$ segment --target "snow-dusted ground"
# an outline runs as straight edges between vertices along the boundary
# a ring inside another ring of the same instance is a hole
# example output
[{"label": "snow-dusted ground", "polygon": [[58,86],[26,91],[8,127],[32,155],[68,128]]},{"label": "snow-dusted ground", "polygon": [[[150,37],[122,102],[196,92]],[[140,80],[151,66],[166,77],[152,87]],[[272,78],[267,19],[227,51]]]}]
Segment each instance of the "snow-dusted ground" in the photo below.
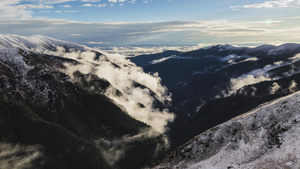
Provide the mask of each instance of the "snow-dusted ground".
[{"label": "snow-dusted ground", "polygon": [[24,50],[33,50],[37,52],[38,51],[51,50],[56,50],[56,46],[61,46],[69,48],[74,48],[79,50],[83,50],[85,48],[84,46],[69,42],[54,39],[46,36],[38,35],[29,36],[9,35],[1,35],[0,33],[0,47],[5,48],[20,48]]},{"label": "snow-dusted ground", "polygon": [[296,168],[300,166],[300,92],[298,92],[265,104],[243,115],[237,117],[231,120],[213,128],[199,135],[167,156],[159,166],[155,167],[156,169],[169,168],[190,168],[194,169],[199,168],[207,169],[211,168],[213,169],[236,168],[240,169],[285,168]]}]

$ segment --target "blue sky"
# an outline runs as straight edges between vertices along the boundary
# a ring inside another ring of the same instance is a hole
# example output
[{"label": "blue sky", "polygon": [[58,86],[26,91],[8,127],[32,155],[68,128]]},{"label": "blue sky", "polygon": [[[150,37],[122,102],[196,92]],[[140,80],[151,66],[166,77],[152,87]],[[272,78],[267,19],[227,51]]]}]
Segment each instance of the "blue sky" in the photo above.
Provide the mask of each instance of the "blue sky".
[{"label": "blue sky", "polygon": [[40,34],[91,46],[125,46],[164,45],[168,46],[195,45],[202,43],[213,44],[218,43],[241,44],[258,44],[269,43],[273,44],[291,42],[300,42],[300,0],[272,0],[270,1],[258,0],[152,0],[0,0],[0,34],[10,34],[29,35]]}]

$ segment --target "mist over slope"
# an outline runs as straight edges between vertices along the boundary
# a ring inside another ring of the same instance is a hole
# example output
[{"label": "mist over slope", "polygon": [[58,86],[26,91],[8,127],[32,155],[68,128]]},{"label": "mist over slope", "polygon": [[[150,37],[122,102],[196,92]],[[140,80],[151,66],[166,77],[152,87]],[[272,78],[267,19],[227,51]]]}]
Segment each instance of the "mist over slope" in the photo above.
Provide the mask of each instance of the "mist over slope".
[{"label": "mist over slope", "polygon": [[[167,123],[173,121],[174,115],[168,111],[168,104],[171,100],[165,87],[161,85],[159,77],[144,73],[142,69],[136,66],[124,57],[120,55],[109,55],[87,47],[42,36],[25,37],[14,35],[0,35],[0,42],[0,103],[1,111],[0,126],[5,130],[0,130],[0,139],[1,145],[8,145],[15,148],[31,146],[37,147],[38,154],[29,160],[23,168],[33,168],[139,168],[148,164],[163,153],[168,146],[168,138],[163,134],[167,129]],[[5,156],[7,160],[2,163],[9,168],[14,168],[15,164],[7,165],[6,161],[13,160]],[[25,151],[24,158],[31,156],[30,152]]]},{"label": "mist over slope", "polygon": [[299,137],[300,127],[299,123],[300,113],[299,101],[300,93],[298,92],[265,104],[249,112],[206,131],[194,138],[184,145],[180,147],[166,157],[157,168],[214,168],[289,168],[297,168],[300,164],[299,143]]},{"label": "mist over slope", "polygon": [[[170,101],[168,94],[165,87],[161,86],[159,77],[152,76],[143,72],[140,68],[136,66],[122,56],[116,54],[112,55],[106,54],[106,55],[87,47],[57,40],[47,37],[38,35],[29,37],[23,37],[15,35],[6,36],[2,35],[0,41],[1,46],[5,48],[18,48],[26,51],[31,51],[43,54],[48,54],[77,61],[77,64],[68,63],[64,63],[67,69],[61,70],[72,78],[75,71],[78,71],[85,74],[92,73],[100,78],[104,79],[109,82],[111,86],[105,91],[102,93],[104,94],[119,104],[126,108],[126,111],[135,118],[150,125],[160,132],[164,132],[164,127],[168,121],[172,121],[172,115],[166,110],[161,111],[155,108],[153,104],[154,100],[157,100],[163,103]],[[122,93],[122,97],[118,97],[116,94],[117,90]],[[138,115],[135,114],[136,111],[140,111]],[[160,122],[160,120],[165,120],[165,122]],[[137,105],[143,105],[142,107]]]}]

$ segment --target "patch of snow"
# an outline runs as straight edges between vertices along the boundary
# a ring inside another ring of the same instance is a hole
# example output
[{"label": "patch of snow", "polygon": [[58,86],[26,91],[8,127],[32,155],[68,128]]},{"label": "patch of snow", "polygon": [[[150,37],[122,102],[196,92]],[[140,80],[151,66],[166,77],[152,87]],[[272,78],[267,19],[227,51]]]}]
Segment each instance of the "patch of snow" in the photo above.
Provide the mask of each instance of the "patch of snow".
[{"label": "patch of snow", "polygon": [[173,59],[199,59],[201,58],[193,57],[189,57],[183,56],[185,57],[181,56],[178,56],[176,55],[171,58]]},{"label": "patch of snow", "polygon": [[247,58],[241,62],[253,61],[257,61],[259,59],[256,57],[249,57],[251,58]]},{"label": "patch of snow", "polygon": [[238,59],[242,57],[243,57],[245,56],[241,56],[234,54],[233,54],[220,58],[221,61],[226,61],[227,62],[233,59]]},{"label": "patch of snow", "polygon": [[292,60],[292,63],[294,63],[300,60],[300,53],[299,53],[294,56],[288,59]]},{"label": "patch of snow", "polygon": [[150,64],[157,64],[165,61],[173,57],[174,56],[168,56],[170,57],[166,57],[159,59],[151,61]]},{"label": "patch of snow", "polygon": [[184,57],[175,55],[171,55],[173,56],[165,57],[155,60],[152,61],[148,64],[157,64],[165,61],[171,59],[198,59],[200,58],[192,57]]},{"label": "patch of snow", "polygon": [[192,76],[193,75],[204,74],[208,71],[197,71],[193,72]]},{"label": "patch of snow", "polygon": [[18,67],[14,70],[21,72],[22,72],[23,76],[25,76],[25,74],[30,70],[34,68],[32,66],[28,66],[25,62],[23,57],[18,53],[18,49],[14,48],[0,48],[0,61],[7,63],[10,63]]},{"label": "patch of snow", "polygon": [[219,52],[229,50],[230,51],[239,49],[240,48],[227,44],[223,45],[216,45],[211,47],[211,48],[216,47],[218,48],[218,51],[221,51]]},{"label": "patch of snow", "polygon": [[181,82],[177,83],[178,86],[182,86],[183,87],[187,85],[187,82],[179,81]]}]

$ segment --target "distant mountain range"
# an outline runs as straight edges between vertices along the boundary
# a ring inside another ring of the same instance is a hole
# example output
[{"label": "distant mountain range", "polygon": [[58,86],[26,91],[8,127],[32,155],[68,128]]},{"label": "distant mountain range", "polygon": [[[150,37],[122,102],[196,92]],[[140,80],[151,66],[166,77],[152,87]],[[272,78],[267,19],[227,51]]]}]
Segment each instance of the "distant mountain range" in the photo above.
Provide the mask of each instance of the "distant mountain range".
[{"label": "distant mountain range", "polygon": [[0,168],[59,168],[106,168],[135,169],[147,167],[166,168],[249,168],[253,167],[266,168],[299,166],[298,136],[299,108],[297,100],[300,80],[300,44],[286,44],[279,46],[265,45],[253,48],[224,45],[217,45],[188,52],[172,51],[149,55],[143,55],[127,58],[117,54],[108,54],[96,49],[39,35],[27,37],[15,35],[0,35]]},{"label": "distant mountain range", "polygon": [[280,46],[264,45],[253,48],[243,47],[236,47],[229,45],[217,45],[188,52],[168,51],[161,53],[149,55],[144,55],[128,58],[133,62],[140,66],[142,66],[145,72],[152,73],[157,72],[162,79],[162,84],[167,86],[172,95],[173,112],[177,114],[175,122],[171,124],[171,129],[170,134],[175,147],[182,144],[194,136],[206,130],[254,108],[260,104],[291,93],[298,91],[298,85],[300,82],[299,66],[300,62],[300,44],[284,44]]}]

